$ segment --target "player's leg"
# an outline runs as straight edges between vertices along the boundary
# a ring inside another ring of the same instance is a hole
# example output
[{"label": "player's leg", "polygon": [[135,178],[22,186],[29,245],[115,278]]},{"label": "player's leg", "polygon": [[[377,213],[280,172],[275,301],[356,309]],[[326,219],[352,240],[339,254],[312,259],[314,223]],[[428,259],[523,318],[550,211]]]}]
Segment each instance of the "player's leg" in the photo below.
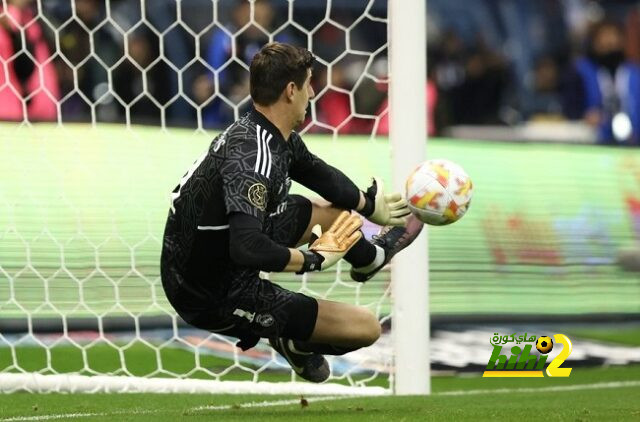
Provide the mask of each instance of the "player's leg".
[{"label": "player's leg", "polygon": [[297,198],[301,207],[309,207],[309,212],[304,214],[309,216],[305,222],[303,219],[298,223],[306,227],[303,233],[296,241],[296,246],[301,246],[307,243],[311,236],[311,231],[314,225],[320,224],[323,232],[329,229],[331,225],[337,218],[340,213],[345,210],[336,207],[326,200],[319,198],[313,198],[311,199],[295,195],[292,196]]},{"label": "player's leg", "polygon": [[322,353],[329,354],[343,354],[342,350],[348,351],[371,345],[380,337],[381,329],[379,321],[371,311],[364,307],[343,303],[324,300],[319,299],[318,304],[318,312],[314,329],[308,343],[331,345],[335,349],[328,348]]},{"label": "player's leg", "polygon": [[342,355],[372,344],[380,337],[381,327],[376,317],[367,308],[341,303],[322,300],[318,300],[316,323],[311,336],[308,340],[291,338],[286,336],[270,339],[270,345],[289,361],[293,369],[305,379],[316,382],[320,382],[326,380],[330,374],[329,365],[323,355]]},{"label": "player's leg", "polygon": [[[350,249],[345,258],[352,266],[350,275],[353,280],[361,282],[369,280],[389,262],[393,256],[411,244],[419,234],[424,224],[411,214],[405,227],[383,227],[378,235],[370,242],[363,237]],[[320,224],[323,231],[327,230],[343,210],[322,199],[309,200],[312,207],[308,223],[303,235],[297,242],[298,247],[309,241],[312,227],[316,224]]]},{"label": "player's leg", "polygon": [[[366,308],[343,303],[312,299],[304,295],[287,291],[276,284],[275,288],[283,290],[284,294],[291,296],[291,304],[287,306],[288,310],[280,309],[275,313],[284,316],[286,311],[286,318],[273,317],[277,320],[288,321],[279,331],[277,336],[269,336],[269,341],[272,347],[286,359],[297,374],[306,379],[313,382],[321,382],[327,379],[330,374],[329,365],[323,355],[341,355],[371,345],[380,337],[381,327],[375,315]],[[309,335],[310,320],[311,316],[316,316],[312,331]],[[259,334],[264,337],[266,333]]]},{"label": "player's leg", "polygon": [[[320,224],[323,232],[329,229],[340,213],[344,210],[335,206],[326,200],[319,198],[308,199],[301,196],[304,201],[308,201],[307,204],[312,208],[304,231],[302,235],[296,242],[296,246],[300,246],[308,243],[311,236],[311,230],[316,224]],[[366,266],[376,261],[376,257],[381,263],[381,257],[382,251],[377,248],[363,236],[349,251],[344,258],[353,266],[358,267]]]},{"label": "player's leg", "polygon": [[300,350],[294,346],[294,342],[300,342],[304,343],[311,338],[316,324],[318,309],[318,301],[311,297],[288,290],[274,283],[256,278],[246,284],[238,299],[234,300],[233,310],[228,309],[235,319],[235,327],[231,334],[241,339],[238,345],[245,350],[254,346],[259,338],[268,338],[271,346],[288,361],[294,371],[303,378],[312,382],[323,382],[330,376],[330,368],[327,361],[320,352],[309,350]]},{"label": "player's leg", "polygon": [[[370,279],[388,263],[394,256],[412,243],[419,235],[424,225],[419,219],[412,214],[408,217],[407,222],[404,226],[387,226],[383,227],[378,235],[373,237],[372,241],[373,245],[377,247],[378,254],[375,260],[368,265],[360,266],[353,265],[350,275],[353,280],[360,282],[364,282]],[[379,254],[382,249],[383,254]]]},{"label": "player's leg", "polygon": [[[290,195],[282,212],[268,219],[268,232],[274,241],[288,247],[295,247],[307,244],[311,236],[311,229],[319,223],[323,231],[328,230],[338,216],[343,210],[322,199],[309,199],[300,195]],[[354,266],[359,267],[371,264],[381,252],[370,242],[363,237],[352,247],[344,258]]]}]

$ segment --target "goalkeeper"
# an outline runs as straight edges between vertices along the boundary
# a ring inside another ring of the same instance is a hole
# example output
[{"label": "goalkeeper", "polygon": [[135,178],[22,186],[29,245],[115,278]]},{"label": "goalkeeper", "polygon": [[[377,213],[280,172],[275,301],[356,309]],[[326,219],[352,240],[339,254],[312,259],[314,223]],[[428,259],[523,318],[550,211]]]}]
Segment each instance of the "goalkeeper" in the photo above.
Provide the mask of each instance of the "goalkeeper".
[{"label": "goalkeeper", "polygon": [[[310,153],[295,129],[303,122],[309,101],[315,95],[310,83],[314,58],[308,50],[280,43],[272,43],[262,47],[250,64],[250,93],[255,107],[215,138],[208,149],[187,172],[172,193],[172,203],[165,229],[161,261],[162,284],[170,303],[187,323],[202,329],[239,338],[239,347],[246,351],[264,337],[290,364],[296,373],[311,382],[321,382],[329,378],[329,366],[323,354],[339,355],[370,345],[378,339],[381,328],[376,316],[364,307],[317,299],[285,289],[259,277],[260,271],[301,273],[326,269],[343,257],[352,264],[351,278],[361,282],[368,280],[418,235],[422,225],[409,217],[410,213],[405,200],[398,194],[385,195],[381,181],[377,178],[364,193],[343,173]],[[349,211],[354,210],[376,224],[386,226],[372,242],[365,240],[360,230],[362,219]],[[302,196],[288,194],[292,179],[322,196],[325,200],[310,200]],[[308,250],[296,249],[309,242]]]}]

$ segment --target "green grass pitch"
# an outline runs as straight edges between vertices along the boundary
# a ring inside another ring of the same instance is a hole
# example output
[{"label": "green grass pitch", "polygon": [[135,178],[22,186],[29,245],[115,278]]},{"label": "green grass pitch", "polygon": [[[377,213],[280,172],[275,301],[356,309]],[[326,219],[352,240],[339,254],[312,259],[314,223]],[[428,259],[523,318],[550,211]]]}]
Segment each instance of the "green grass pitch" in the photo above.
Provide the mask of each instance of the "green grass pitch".
[{"label": "green grass pitch", "polygon": [[428,397],[407,396],[403,397],[331,398],[306,397],[304,406],[300,397],[293,396],[136,394],[106,395],[15,394],[0,396],[0,421],[55,420],[89,420],[93,421],[134,420],[175,421],[182,420],[267,421],[293,420],[300,421],[328,420],[332,421],[407,420],[532,420],[544,413],[544,420],[568,420],[577,421],[600,420],[638,420],[640,416],[640,365],[593,369],[574,368],[570,378],[510,379],[485,379],[478,377],[434,377],[432,381],[433,394]]}]

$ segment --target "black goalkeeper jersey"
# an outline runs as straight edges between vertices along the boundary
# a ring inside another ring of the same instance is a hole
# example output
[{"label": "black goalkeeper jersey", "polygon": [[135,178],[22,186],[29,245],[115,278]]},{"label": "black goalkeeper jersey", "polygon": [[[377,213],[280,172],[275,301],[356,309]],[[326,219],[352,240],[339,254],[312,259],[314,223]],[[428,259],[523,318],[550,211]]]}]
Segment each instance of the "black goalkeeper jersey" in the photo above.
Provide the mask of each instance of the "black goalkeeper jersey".
[{"label": "black goalkeeper jersey", "polygon": [[344,174],[309,152],[299,135],[294,131],[286,141],[278,129],[265,117],[254,109],[230,126],[214,139],[207,151],[197,159],[172,192],[172,201],[164,236],[162,258],[162,275],[163,283],[187,284],[198,296],[223,293],[210,290],[225,289],[232,280],[228,280],[227,273],[231,265],[229,253],[229,214],[236,212],[251,215],[263,223],[270,217],[285,211],[286,203],[292,179],[313,190],[336,205],[350,209],[356,208],[359,198],[359,190]]}]

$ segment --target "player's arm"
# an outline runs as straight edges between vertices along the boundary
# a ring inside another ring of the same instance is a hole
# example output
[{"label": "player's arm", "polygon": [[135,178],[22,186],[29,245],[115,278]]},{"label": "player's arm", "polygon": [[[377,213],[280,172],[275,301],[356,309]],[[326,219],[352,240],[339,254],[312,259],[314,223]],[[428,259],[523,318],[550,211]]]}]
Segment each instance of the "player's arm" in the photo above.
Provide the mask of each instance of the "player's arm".
[{"label": "player's arm", "polygon": [[361,203],[362,192],[358,188],[342,171],[328,164],[308,151],[300,139],[296,139],[292,136],[294,155],[290,169],[289,174],[292,179],[317,193],[337,207],[346,209],[359,211]]},{"label": "player's arm", "polygon": [[[263,233],[263,223],[266,217],[266,207],[269,202],[269,192],[270,180],[263,172],[255,171],[257,166],[246,166],[247,160],[237,151],[240,159],[233,157],[228,161],[234,164],[223,169],[223,187],[226,211],[228,216],[230,235],[229,254],[233,261],[243,266],[264,271],[289,271],[302,272],[324,269],[336,263],[348,250],[352,246],[351,235],[358,231],[361,221],[356,215],[343,221],[335,229],[335,236],[330,239],[328,250],[317,250],[301,251],[285,247],[275,242]],[[341,246],[336,249],[335,244]]]},{"label": "player's arm", "polygon": [[301,251],[297,249],[287,248],[276,243],[262,232],[262,223],[256,218],[250,215],[236,212],[229,215],[230,245],[230,255],[232,260],[240,265],[264,271],[289,272],[299,272],[317,271],[330,267],[343,257],[347,252],[361,237],[360,228],[362,224],[361,219],[344,211],[325,234],[318,232],[319,226],[314,228],[314,238],[308,251]]},{"label": "player's arm", "polygon": [[356,210],[370,221],[380,225],[404,225],[410,213],[407,202],[400,193],[385,194],[383,183],[380,178],[374,178],[371,186],[365,191],[360,191],[354,183],[340,170],[328,164],[310,152],[299,137],[292,135],[294,158],[290,172],[291,178],[317,193],[337,207]]},{"label": "player's arm", "polygon": [[269,272],[294,271],[299,271],[302,267],[304,260],[300,251],[279,245],[262,232],[262,222],[254,216],[239,212],[235,212],[229,215],[230,245],[230,258],[237,264],[251,268]]}]

